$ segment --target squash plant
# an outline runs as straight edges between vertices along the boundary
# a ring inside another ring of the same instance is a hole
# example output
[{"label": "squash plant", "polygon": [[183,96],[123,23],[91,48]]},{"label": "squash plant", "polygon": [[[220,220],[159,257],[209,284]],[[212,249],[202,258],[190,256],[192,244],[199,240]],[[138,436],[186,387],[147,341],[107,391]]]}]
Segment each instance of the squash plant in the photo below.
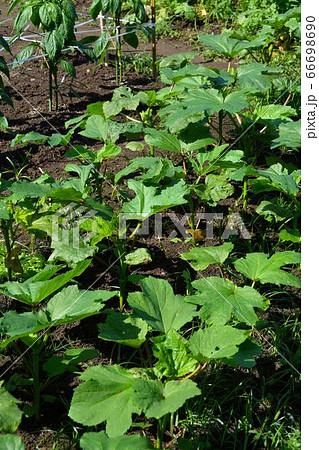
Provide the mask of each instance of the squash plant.
[{"label": "squash plant", "polygon": [[[21,50],[16,57],[17,63],[22,62],[30,57],[36,49],[40,49],[45,56],[45,62],[49,75],[49,111],[52,111],[53,97],[53,91],[55,94],[55,109],[58,110],[58,84],[57,77],[59,65],[66,72],[73,77],[76,75],[75,68],[63,55],[63,51],[70,45],[82,45],[76,42],[74,31],[74,27],[77,16],[75,10],[74,3],[69,0],[30,0],[24,1],[18,0],[14,0],[11,4],[9,11],[18,6],[19,10],[15,20],[14,25],[18,33],[21,33],[29,20],[39,32],[39,37],[44,39],[33,42]],[[88,50],[83,48],[84,52]]]},{"label": "squash plant", "polygon": [[[99,439],[115,439],[124,434],[132,425],[132,415],[144,414],[147,419],[155,418],[157,422],[157,437],[156,448],[162,448],[163,437],[169,418],[189,399],[200,394],[200,390],[192,379],[207,368],[209,362],[222,361],[234,366],[238,365],[249,367],[254,366],[254,358],[260,351],[259,346],[249,337],[250,331],[249,327],[240,328],[229,324],[231,317],[238,322],[243,321],[231,313],[222,321],[212,323],[208,321],[199,322],[194,318],[198,315],[196,303],[192,298],[174,294],[173,289],[167,281],[148,276],[140,282],[142,291],[129,293],[128,302],[134,313],[109,312],[105,323],[99,325],[101,339],[140,349],[141,367],[126,368],[122,365],[91,367],[81,374],[80,379],[82,383],[75,389],[69,413],[72,419],[84,425],[93,426],[106,422],[106,435],[100,433]],[[254,307],[265,307],[261,295],[250,288],[256,300],[252,304],[243,292],[242,300],[250,310],[252,316]],[[185,324],[194,323],[190,331],[185,329]]]},{"label": "squash plant", "polygon": [[[13,343],[14,347],[24,363],[26,372],[30,374],[33,397],[33,406],[29,411],[29,415],[35,415],[37,422],[40,418],[41,394],[45,388],[47,382],[42,382],[43,377],[41,365],[48,352],[47,342],[52,328],[64,323],[71,323],[98,313],[104,306],[104,302],[113,297],[116,292],[102,291],[89,291],[79,290],[75,284],[65,287],[75,277],[79,276],[90,265],[90,259],[79,263],[72,269],[59,275],[53,276],[64,267],[60,265],[48,265],[36,275],[22,283],[14,282],[8,282],[0,285],[0,292],[30,307],[30,311],[19,313],[13,309],[5,313],[0,320],[0,332],[3,338],[0,348],[4,348]],[[53,364],[49,360],[43,368],[51,378],[65,371],[57,370],[57,360]],[[45,301],[46,305],[41,308],[37,307]],[[72,358],[80,356],[72,354]],[[31,354],[27,353],[25,345]],[[68,362],[64,362],[65,367]]]}]

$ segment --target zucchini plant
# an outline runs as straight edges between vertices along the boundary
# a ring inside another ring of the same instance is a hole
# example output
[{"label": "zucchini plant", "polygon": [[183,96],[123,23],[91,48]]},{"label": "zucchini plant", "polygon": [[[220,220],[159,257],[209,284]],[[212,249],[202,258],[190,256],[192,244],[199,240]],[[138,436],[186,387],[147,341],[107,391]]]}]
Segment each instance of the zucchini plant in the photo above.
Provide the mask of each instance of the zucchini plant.
[{"label": "zucchini plant", "polygon": [[[80,379],[82,383],[75,389],[69,413],[73,420],[87,426],[93,426],[106,422],[106,435],[102,432],[95,436],[99,440],[118,439],[132,426],[133,416],[144,414],[146,419],[155,419],[157,424],[157,435],[156,448],[162,448],[163,438],[169,420],[186,401],[200,394],[200,390],[193,378],[205,371],[210,362],[222,361],[234,366],[253,367],[254,359],[261,349],[250,337],[250,329],[237,327],[229,324],[231,318],[240,323],[243,319],[230,311],[222,320],[212,322],[209,317],[201,322],[194,318],[198,315],[196,304],[202,304],[192,296],[175,295],[169,282],[152,277],[141,280],[141,292],[133,292],[128,295],[128,303],[134,313],[120,313],[109,311],[105,322],[99,325],[99,335],[101,339],[140,349],[141,361],[140,367],[126,368],[121,365],[91,367],[81,374]],[[243,302],[255,322],[257,317],[253,311],[254,307],[264,308],[263,297],[250,287],[254,302],[247,298]],[[93,437],[93,433],[88,433],[83,440]],[[185,325],[190,323],[194,324],[191,330]],[[218,312],[213,317],[221,318]],[[244,299],[248,291],[242,294]]]},{"label": "zucchini plant", "polygon": [[[114,296],[115,292],[105,291],[91,291],[79,290],[75,284],[65,287],[75,277],[79,276],[90,265],[90,259],[79,263],[72,269],[59,275],[53,276],[64,267],[60,265],[48,265],[40,272],[23,283],[9,282],[0,285],[0,292],[31,307],[29,312],[18,313],[14,308],[5,313],[0,320],[0,332],[3,339],[0,345],[2,349],[13,344],[17,354],[21,358],[30,377],[31,383],[26,379],[21,381],[27,386],[32,385],[33,406],[28,410],[28,415],[35,415],[36,421],[40,420],[41,408],[41,396],[47,384],[52,381],[52,377],[59,375],[67,369],[67,365],[73,361],[73,365],[83,360],[84,354],[79,359],[79,353],[70,352],[65,356],[69,356],[66,361],[52,360],[45,361],[48,355],[48,342],[52,328],[67,323],[71,323],[98,313],[104,306],[104,302]],[[38,306],[43,302],[47,302],[43,308]],[[85,356],[96,357],[90,353]],[[44,377],[43,370],[48,374]],[[42,368],[42,362],[46,363]],[[24,351],[28,348],[29,352]]]}]

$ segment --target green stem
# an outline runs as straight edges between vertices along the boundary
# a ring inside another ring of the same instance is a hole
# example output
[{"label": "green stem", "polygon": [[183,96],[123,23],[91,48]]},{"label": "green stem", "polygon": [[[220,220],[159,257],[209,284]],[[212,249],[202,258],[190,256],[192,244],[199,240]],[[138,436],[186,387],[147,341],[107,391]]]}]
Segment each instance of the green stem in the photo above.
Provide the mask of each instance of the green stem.
[{"label": "green stem", "polygon": [[52,72],[50,68],[49,70],[49,112],[52,112],[52,98],[53,94],[52,89],[53,89],[52,84]]},{"label": "green stem", "polygon": [[40,422],[40,403],[41,389],[39,371],[40,355],[41,347],[37,341],[33,346],[33,385],[34,399],[34,403],[36,422]]},{"label": "green stem", "polygon": [[[4,239],[6,252],[6,257],[9,258],[10,258],[11,246],[9,234],[9,229],[8,225],[5,220],[3,220],[1,221],[1,225],[0,227],[2,231]],[[8,267],[7,264],[6,264],[8,272],[8,280],[11,281],[12,279],[12,271],[11,267]]]},{"label": "green stem", "polygon": [[218,115],[219,117],[218,131],[219,135],[219,144],[220,146],[223,140],[223,111],[219,111]]},{"label": "green stem", "polygon": [[243,186],[243,208],[245,212],[247,209],[247,179],[244,179]]},{"label": "green stem", "polygon": [[162,446],[163,438],[167,422],[169,418],[169,414],[166,415],[162,417],[163,418],[158,419],[157,428],[157,438],[155,446],[155,448],[160,449],[162,449]]},{"label": "green stem", "polygon": [[58,90],[57,73],[57,69],[55,66],[54,75],[54,82],[55,98],[55,110],[58,111],[59,104],[58,95]]}]

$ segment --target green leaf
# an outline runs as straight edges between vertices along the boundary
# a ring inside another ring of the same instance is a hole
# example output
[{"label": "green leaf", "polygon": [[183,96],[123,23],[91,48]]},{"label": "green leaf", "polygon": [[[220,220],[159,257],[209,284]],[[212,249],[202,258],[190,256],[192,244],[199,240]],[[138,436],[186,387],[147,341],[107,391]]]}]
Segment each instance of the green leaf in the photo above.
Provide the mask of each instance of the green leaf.
[{"label": "green leaf", "polygon": [[149,251],[145,248],[139,248],[125,256],[125,263],[129,265],[137,265],[144,264],[148,262],[152,261],[151,255],[150,255]]},{"label": "green leaf", "polygon": [[174,330],[170,330],[166,335],[153,338],[152,340],[154,344],[152,349],[154,354],[158,361],[155,365],[155,370],[159,373],[159,377],[165,377],[169,379],[181,377],[193,371],[197,365],[197,361],[191,356],[187,346],[187,340],[185,339]]},{"label": "green leaf", "polygon": [[244,50],[245,46],[243,42],[237,39],[230,38],[226,32],[221,34],[215,35],[210,34],[204,35],[199,35],[199,41],[203,43],[204,45],[209,47],[213,49],[217,53],[226,57],[227,58],[234,58],[238,55]]},{"label": "green leaf", "polygon": [[139,348],[145,341],[148,330],[148,326],[146,322],[140,318],[132,316],[132,314],[125,314],[109,311],[107,317],[106,322],[98,325],[99,329],[99,338],[107,341],[111,341],[127,345],[134,348]]},{"label": "green leaf", "polygon": [[295,229],[291,229],[287,228],[288,229],[282,230],[279,234],[279,236],[281,240],[290,242],[299,243],[301,242],[301,236],[300,231],[299,231]]},{"label": "green leaf", "polygon": [[138,178],[144,181],[149,181],[153,183],[157,183],[165,178],[173,179],[179,177],[183,169],[179,167],[175,167],[171,161],[167,159],[158,157],[137,157],[132,160],[130,164],[116,174],[114,180],[116,185],[120,179],[134,172],[140,171],[143,173]]},{"label": "green leaf", "polygon": [[109,438],[104,430],[100,432],[89,432],[84,434],[81,439],[80,442],[81,449],[86,450],[149,450],[154,449],[147,437],[143,437],[137,434],[127,435],[113,438]]},{"label": "green leaf", "polygon": [[200,89],[189,93],[186,100],[181,103],[186,109],[186,114],[201,112],[205,110],[207,114],[211,115],[222,110],[232,113],[236,113],[249,106],[246,97],[246,90],[236,91],[229,94],[224,98],[222,94],[216,89]]},{"label": "green leaf", "polygon": [[282,252],[277,252],[269,258],[267,254],[261,253],[253,253],[247,254],[245,258],[241,258],[234,263],[236,270],[255,282],[259,280],[262,284],[271,283],[278,285],[287,285],[300,288],[300,281],[297,277],[290,273],[281,269],[282,266],[293,264],[300,264],[301,258],[299,253],[291,251],[286,251]]},{"label": "green leaf", "polygon": [[[222,172],[219,174],[210,174],[206,176],[205,181],[205,185],[201,184],[198,185],[193,188],[196,193],[202,200],[206,202],[211,206],[216,206],[220,200],[222,200],[228,197],[234,193],[234,189],[233,185],[229,181],[229,172]],[[208,170],[208,166],[206,166],[206,170]]]},{"label": "green leaf", "polygon": [[76,72],[75,68],[73,64],[66,60],[61,60],[60,63],[62,70],[68,74],[73,78],[77,77],[76,76]]},{"label": "green leaf", "polygon": [[234,355],[239,351],[239,345],[247,339],[249,331],[240,330],[228,325],[221,326],[213,325],[208,328],[196,331],[189,339],[189,348],[195,358],[202,363],[208,361],[212,360],[232,357]]},{"label": "green leaf", "polygon": [[288,122],[280,124],[278,130],[279,134],[277,138],[273,139],[271,146],[271,148],[276,148],[280,146],[290,148],[294,150],[301,147],[301,120],[294,122]]},{"label": "green leaf", "polygon": [[271,222],[273,219],[277,222],[280,222],[287,219],[288,218],[292,217],[292,212],[290,208],[281,207],[277,199],[272,200],[274,201],[268,201],[266,200],[261,202],[259,206],[256,208],[256,212],[261,215],[265,217],[265,219]]},{"label": "green leaf", "polygon": [[101,162],[103,158],[104,159],[107,159],[118,156],[121,152],[122,151],[121,147],[118,146],[112,143],[103,146],[97,153],[95,158],[95,162]]},{"label": "green leaf", "polygon": [[104,307],[103,303],[118,293],[117,292],[101,291],[79,291],[77,286],[69,286],[53,297],[48,303],[46,307],[42,310],[18,314],[14,311],[7,312],[0,320],[0,329],[2,334],[10,336],[6,340],[2,341],[1,348],[5,347],[13,341],[17,339],[26,337],[46,328],[56,326],[65,323],[71,323],[98,313]]},{"label": "green leaf", "polygon": [[[90,260],[80,262],[72,269],[50,280],[46,275],[47,273],[50,278],[51,274],[47,269],[42,270],[45,280],[40,279],[41,272],[35,277],[29,279],[22,283],[14,282],[10,282],[0,285],[0,292],[16,299],[24,303],[34,305],[39,303],[73,279],[75,277],[79,276],[90,264]],[[59,270],[58,266],[57,270]]]},{"label": "green leaf", "polygon": [[104,303],[118,293],[116,292],[100,290],[90,291],[78,290],[77,286],[69,286],[53,297],[48,303],[44,311],[50,322],[55,322],[57,325],[61,323],[66,323],[81,319],[97,313],[104,307]]},{"label": "green leaf", "polygon": [[148,418],[154,417],[154,418],[158,419],[169,413],[172,413],[178,410],[185,402],[187,400],[195,396],[200,395],[201,391],[200,390],[193,381],[188,379],[184,381],[168,381],[164,386],[163,391],[161,397],[157,400],[152,402],[151,406],[146,409],[145,413]]},{"label": "green leaf", "polygon": [[261,295],[256,290],[249,286],[239,287],[227,279],[223,279],[218,277],[209,277],[196,280],[192,283],[193,288],[197,291],[196,295],[186,297],[186,301],[199,305],[203,305],[199,313],[200,317],[208,323],[213,323],[218,325],[222,325],[228,322],[234,315],[238,321],[247,323],[249,325],[256,324],[258,317],[253,308],[265,309],[265,304]]},{"label": "green leaf", "polygon": [[134,392],[133,387],[136,381],[131,372],[123,369],[119,366],[103,366],[99,365],[88,369],[79,377],[84,382],[75,389],[70,408],[69,415],[75,421],[85,425],[92,426],[107,421],[106,431],[110,438],[122,435],[128,430],[132,422],[132,413],[141,413],[141,409],[134,404]]},{"label": "green leaf", "polygon": [[[261,177],[265,178],[270,181],[265,183],[260,177],[254,181],[252,190],[256,193],[260,192],[273,190],[278,190],[282,192],[291,196],[296,196],[300,190],[294,178],[291,174],[288,174],[288,170],[283,168],[283,166],[279,163],[270,166],[267,170],[257,170],[257,172]],[[265,188],[263,190],[263,184]]]},{"label": "green leaf", "polygon": [[228,257],[230,253],[233,249],[233,244],[229,243],[225,243],[219,246],[205,247],[199,248],[195,247],[188,253],[182,253],[181,258],[185,260],[190,261],[190,265],[196,270],[205,270],[208,266],[212,264],[216,264],[221,265]]},{"label": "green leaf", "polygon": [[25,448],[24,444],[20,436],[15,435],[11,434],[3,434],[5,435],[0,435],[0,446],[1,450],[24,450]]},{"label": "green leaf", "polygon": [[56,26],[60,24],[62,17],[62,15],[60,7],[56,4],[52,2],[48,2],[41,5],[39,9],[39,15],[41,22],[42,25],[45,30],[53,30]]},{"label": "green leaf", "polygon": [[171,329],[178,330],[186,323],[192,320],[196,308],[192,305],[185,303],[182,296],[178,295],[174,295],[173,289],[167,281],[150,277],[141,281],[142,292],[138,292],[130,293],[128,297],[128,302],[136,314],[148,323],[154,330],[166,333]]},{"label": "green leaf", "polygon": [[119,114],[123,110],[136,110],[140,102],[139,96],[133,94],[130,88],[122,86],[114,90],[112,101],[108,101],[103,103],[103,112],[106,118],[113,117]]},{"label": "green leaf", "polygon": [[44,35],[44,44],[45,50],[48,55],[49,59],[52,61],[56,61],[60,55],[64,45],[64,39],[61,35],[57,30],[54,30]]},{"label": "green leaf", "polygon": [[250,116],[252,120],[257,121],[261,123],[266,123],[271,122],[275,123],[279,120],[285,120],[290,117],[296,115],[296,110],[291,107],[287,106],[280,105],[274,104],[266,105],[256,107],[254,111]]},{"label": "green leaf", "polygon": [[65,351],[63,357],[55,356],[49,358],[47,362],[43,364],[43,370],[45,370],[50,377],[58,376],[67,371],[71,371],[72,372],[77,370],[77,365],[81,363],[85,362],[91,359],[99,357],[100,355],[95,349],[91,348],[78,348],[74,349],[70,349]]},{"label": "green leaf", "polygon": [[231,366],[237,368],[235,367],[241,366],[247,368],[253,368],[256,364],[255,357],[261,353],[261,346],[256,343],[250,339],[248,339],[239,345],[237,353],[230,357],[221,359],[223,362]]},{"label": "green leaf", "polygon": [[79,133],[81,135],[93,139],[105,142],[109,141],[110,135],[109,121],[99,115],[93,115],[88,118],[86,122],[85,130]]},{"label": "green leaf", "polygon": [[69,412],[69,416],[74,420],[82,424],[92,426],[107,421],[106,431],[111,439],[125,433],[132,424],[132,414],[145,412],[146,417],[160,418],[170,412],[174,412],[183,405],[186,400],[200,393],[195,383],[190,380],[181,381],[170,381],[163,385],[159,380],[149,380],[138,377],[135,370],[125,370],[118,366],[95,366],[86,370],[79,378],[84,382],[75,389]]},{"label": "green leaf", "polygon": [[22,418],[22,414],[21,410],[16,406],[21,402],[17,400],[8,392],[4,388],[0,386],[0,431],[4,433],[14,433],[17,429],[20,423]]},{"label": "green leaf", "polygon": [[35,44],[29,44],[20,51],[18,53],[15,58],[13,65],[13,69],[14,68],[18,65],[23,63],[25,60],[29,59],[37,47]]},{"label": "green leaf", "polygon": [[92,4],[91,5],[90,14],[91,12],[91,17],[95,20],[98,16],[100,12],[102,9],[102,1],[100,0],[93,0]]},{"label": "green leaf", "polygon": [[93,246],[89,246],[81,245],[77,248],[73,247],[72,244],[70,245],[63,244],[62,242],[51,242],[51,247],[55,249],[50,256],[48,260],[49,262],[62,261],[66,262],[71,266],[80,262],[88,258],[93,256],[97,251],[99,247]]},{"label": "green leaf", "polygon": [[133,220],[143,220],[158,212],[162,211],[171,207],[186,203],[187,201],[184,197],[188,192],[188,187],[183,180],[175,181],[160,191],[153,186],[146,186],[141,182],[134,180],[128,180],[128,187],[133,190],[136,194],[135,198],[131,201],[123,204],[122,212],[127,215],[127,218]]},{"label": "green leaf", "polygon": [[237,70],[237,79],[239,86],[243,89],[248,89],[249,94],[259,93],[259,92],[263,93],[270,89],[272,84],[271,82],[274,78],[278,77],[278,73],[281,69],[271,68],[263,64],[257,63],[251,63],[239,66]]},{"label": "green leaf", "polygon": [[31,18],[33,11],[33,7],[30,5],[25,5],[20,11],[15,19],[14,24],[14,25],[18,32],[21,32],[23,27],[24,27]]},{"label": "green leaf", "polygon": [[146,143],[150,145],[167,151],[180,153],[181,149],[181,145],[180,142],[176,136],[164,131],[147,128],[145,130],[146,134],[144,139]]}]

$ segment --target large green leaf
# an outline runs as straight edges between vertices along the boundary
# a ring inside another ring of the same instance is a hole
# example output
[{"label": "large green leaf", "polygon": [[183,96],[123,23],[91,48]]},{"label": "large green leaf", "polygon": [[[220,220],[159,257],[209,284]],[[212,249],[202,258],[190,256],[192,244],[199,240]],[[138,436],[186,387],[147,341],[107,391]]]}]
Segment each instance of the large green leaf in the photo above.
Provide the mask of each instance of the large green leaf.
[{"label": "large green leaf", "polygon": [[130,266],[144,264],[148,262],[152,261],[151,255],[147,249],[145,248],[137,248],[137,249],[125,255],[125,263]]},{"label": "large green leaf", "polygon": [[112,135],[110,127],[110,121],[106,119],[99,115],[92,115],[87,119],[86,123],[85,130],[80,132],[81,135],[89,138],[105,142],[109,141]]},{"label": "large green leaf", "polygon": [[60,32],[56,30],[54,30],[44,35],[44,44],[45,50],[48,55],[50,60],[55,61],[57,60],[63,48],[64,44],[64,39]]},{"label": "large green leaf", "polygon": [[179,409],[184,404],[186,400],[195,396],[200,395],[200,390],[193,381],[188,379],[184,381],[168,381],[162,389],[161,395],[145,410],[146,417],[153,417],[158,419],[169,413],[172,413]]},{"label": "large green leaf", "polygon": [[141,281],[142,292],[138,292],[130,293],[128,297],[128,302],[136,314],[148,323],[154,330],[166,333],[170,330],[178,330],[186,323],[192,320],[196,308],[192,305],[186,303],[181,295],[174,295],[173,289],[167,281],[152,277],[148,277]]},{"label": "large green leaf", "polygon": [[238,321],[247,323],[249,325],[255,324],[258,318],[253,308],[265,309],[265,304],[261,295],[256,290],[249,286],[239,287],[227,279],[223,279],[218,277],[208,277],[196,280],[191,284],[197,292],[196,295],[189,296],[185,300],[199,305],[203,305],[199,313],[200,317],[208,323],[213,323],[217,325],[222,325],[228,322],[233,315]]},{"label": "large green leaf", "polygon": [[268,201],[266,200],[262,201],[256,209],[256,212],[261,215],[265,217],[266,220],[272,222],[270,221],[274,220],[277,222],[279,222],[287,219],[288,218],[292,217],[292,213],[291,208],[287,208],[280,205],[277,198],[272,201]]},{"label": "large green leaf", "polygon": [[35,333],[49,327],[57,326],[64,323],[71,323],[98,313],[104,307],[103,303],[115,295],[116,292],[103,291],[99,290],[95,291],[82,291],[78,290],[77,286],[69,286],[54,296],[48,303],[46,307],[36,312],[36,311],[19,314],[15,311],[8,311],[0,320],[0,333],[9,337],[1,342],[1,348],[5,347],[11,342],[19,338],[22,338]]},{"label": "large green leaf", "polygon": [[222,110],[232,113],[236,113],[249,106],[246,97],[246,90],[236,91],[229,94],[225,97],[216,89],[201,89],[196,91],[190,92],[186,99],[181,103],[186,109],[186,114],[192,114],[204,111],[211,115]]},{"label": "large green leaf", "polygon": [[20,409],[18,408],[17,404],[22,403],[17,400],[8,392],[4,388],[0,386],[0,431],[4,433],[14,433],[17,429],[21,421],[22,413]]},{"label": "large green leaf", "polygon": [[75,389],[69,412],[69,416],[75,421],[85,425],[92,426],[107,421],[107,434],[112,438],[123,434],[130,428],[132,421],[132,413],[140,413],[141,409],[134,403],[134,385],[136,381],[131,372],[123,369],[119,366],[100,366],[102,365],[89,368],[79,377],[84,382]]},{"label": "large green leaf", "polygon": [[247,339],[249,332],[244,330],[240,330],[227,325],[221,326],[213,325],[208,328],[196,331],[189,339],[189,347],[194,357],[201,362],[204,362],[216,359],[227,358],[231,357],[237,353],[239,349],[239,345]]},{"label": "large green leaf", "polygon": [[277,138],[273,139],[271,146],[271,148],[276,148],[281,146],[293,149],[297,149],[301,147],[301,120],[293,122],[288,122],[280,124],[278,130],[279,134]]},{"label": "large green leaf", "polygon": [[[43,268],[44,279],[40,278],[41,273],[36,276],[29,279],[22,283],[16,282],[8,282],[0,285],[0,292],[6,295],[14,298],[24,303],[31,304],[37,304],[65,285],[75,277],[79,276],[90,264],[90,260],[80,262],[72,269],[50,280],[51,275],[51,271]],[[58,267],[53,269],[54,273],[60,268]]]},{"label": "large green leaf", "polygon": [[138,434],[126,435],[118,437],[110,438],[107,435],[104,430],[99,432],[89,432],[84,434],[81,439],[80,442],[81,449],[86,450],[149,450],[154,449],[147,437],[144,437]]},{"label": "large green leaf", "polygon": [[232,356],[221,359],[230,366],[234,367],[243,366],[241,367],[251,368],[256,365],[255,357],[261,353],[262,347],[252,340],[248,339],[241,343],[238,348],[238,352]]},{"label": "large green leaf", "polygon": [[45,370],[50,377],[53,377],[61,374],[67,371],[71,371],[72,372],[77,370],[77,365],[81,363],[85,362],[91,359],[99,357],[101,355],[93,348],[74,348],[65,351],[63,358],[55,355],[50,358],[43,365],[43,370]]},{"label": "large green leaf", "polygon": [[190,265],[196,270],[205,270],[209,265],[214,264],[221,265],[228,257],[230,253],[233,249],[233,244],[229,243],[225,243],[219,246],[201,247],[195,247],[188,253],[182,253],[181,258],[185,260],[190,261]]},{"label": "large green leaf", "polygon": [[24,444],[20,436],[19,436],[12,434],[3,434],[5,435],[0,435],[0,446],[1,450],[24,450],[25,448]]},{"label": "large green leaf", "polygon": [[267,179],[267,181],[259,178],[253,182],[253,187],[252,191],[256,193],[266,191],[278,190],[286,194],[291,196],[295,196],[299,193],[300,189],[296,182],[296,181],[292,174],[289,174],[287,169],[283,168],[283,166],[279,163],[270,166],[267,170],[257,170],[257,173],[262,177]]},{"label": "large green leaf", "polygon": [[123,204],[122,213],[127,214],[127,218],[133,220],[143,220],[158,212],[162,211],[176,205],[184,204],[188,201],[184,197],[188,192],[188,187],[183,180],[175,181],[165,188],[160,190],[153,186],[147,186],[141,182],[134,180],[128,180],[128,187],[133,190],[136,194],[135,198],[131,201]]},{"label": "large green leaf", "polygon": [[190,380],[180,381],[170,381],[164,384],[157,380],[149,380],[140,378],[134,369],[130,370],[123,369],[119,366],[100,366],[88,368],[79,378],[84,382],[75,389],[69,412],[69,416],[74,420],[85,425],[92,426],[107,421],[106,431],[110,438],[114,438],[123,434],[128,430],[132,423],[132,414],[145,412],[146,417],[160,418],[170,412],[174,412],[183,405],[186,400],[200,393],[195,383]]},{"label": "large green leaf", "polygon": [[248,93],[252,94],[260,92],[263,93],[270,89],[272,84],[271,82],[274,78],[278,77],[278,73],[281,69],[271,68],[263,64],[257,63],[251,63],[239,66],[237,70],[237,80],[240,87],[244,89],[248,89]]},{"label": "large green leaf", "polygon": [[259,281],[263,284],[268,283],[273,283],[279,285],[287,285],[296,287],[300,287],[300,280],[294,275],[281,269],[282,266],[293,264],[300,264],[301,258],[300,253],[289,251],[282,252],[277,252],[269,258],[267,254],[261,253],[253,253],[247,254],[245,258],[241,258],[235,262],[235,269],[240,272],[248,278],[254,281]]},{"label": "large green leaf", "polygon": [[109,311],[105,323],[98,324],[99,332],[99,338],[107,341],[111,341],[127,345],[138,349],[145,341],[148,330],[148,325],[142,318],[135,317],[131,314],[126,314]]},{"label": "large green leaf", "polygon": [[212,34],[200,35],[198,40],[206,46],[211,48],[217,53],[228,58],[234,58],[244,50],[245,46],[241,40],[230,38],[227,32],[222,34],[214,35]]},{"label": "large green leaf", "polygon": [[114,180],[116,184],[121,178],[130,174],[137,171],[141,171],[143,173],[137,177],[144,181],[149,181],[153,183],[157,183],[165,178],[171,179],[179,177],[182,171],[182,167],[175,167],[169,159],[157,157],[137,157],[132,160],[130,164],[116,174]]},{"label": "large green leaf", "polygon": [[127,87],[122,86],[114,90],[113,94],[112,101],[108,101],[103,103],[103,112],[106,118],[113,117],[119,114],[123,110],[136,110],[140,102],[139,96],[132,93],[131,89]]},{"label": "large green leaf", "polygon": [[177,152],[178,154],[181,150],[181,145],[179,140],[176,136],[164,131],[148,128],[145,130],[146,134],[144,138],[146,143],[157,148],[172,152]]},{"label": "large green leaf", "polygon": [[159,360],[155,363],[155,368],[160,378],[165,377],[169,379],[179,378],[191,372],[195,369],[197,362],[191,355],[187,346],[187,340],[184,338],[174,330],[170,330],[166,335],[153,338],[152,340],[154,344],[152,349],[155,357]]},{"label": "large green leaf", "polygon": [[[207,203],[211,206],[216,206],[220,200],[222,200],[230,196],[234,193],[234,187],[229,181],[229,171],[224,171],[218,174],[212,173],[206,176],[205,180],[205,184],[198,184],[193,188],[196,193],[200,199]],[[208,170],[209,166],[206,166],[206,170]]]}]

